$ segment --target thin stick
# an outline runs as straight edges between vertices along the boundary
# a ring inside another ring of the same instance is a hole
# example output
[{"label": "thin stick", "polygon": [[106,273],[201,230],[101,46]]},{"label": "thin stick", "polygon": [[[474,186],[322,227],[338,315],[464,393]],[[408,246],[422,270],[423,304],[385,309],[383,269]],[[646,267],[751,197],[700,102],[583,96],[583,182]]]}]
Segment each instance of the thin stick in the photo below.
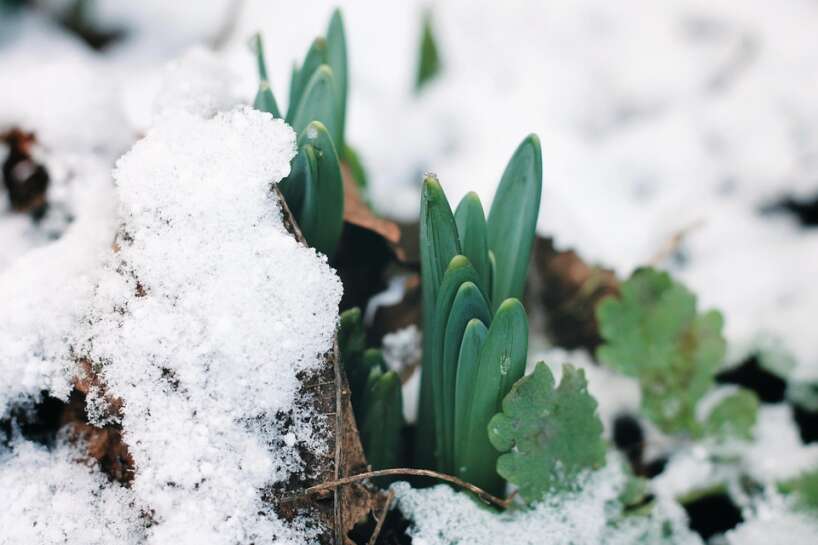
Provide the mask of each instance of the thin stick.
[{"label": "thin stick", "polygon": [[[383,476],[406,475],[429,477],[448,482],[472,492],[487,504],[492,504],[502,509],[506,509],[510,504],[513,498],[503,499],[497,497],[474,485],[456,477],[431,470],[407,468],[393,468],[381,470],[371,471],[318,484],[308,488],[304,491],[303,495],[311,495],[325,490],[334,489],[344,485],[359,481]],[[289,497],[281,501],[291,501],[298,497]]]},{"label": "thin stick", "polygon": [[374,545],[381,531],[386,518],[387,518],[389,509],[396,493],[392,490],[389,490],[384,505],[381,515],[380,519],[376,518],[377,522],[373,533],[368,541],[368,545]]},{"label": "thin stick", "polygon": [[678,250],[684,239],[689,233],[703,226],[706,222],[702,219],[698,219],[687,226],[675,232],[659,251],[650,259],[648,263],[653,266],[657,266],[671,256],[674,252]]}]

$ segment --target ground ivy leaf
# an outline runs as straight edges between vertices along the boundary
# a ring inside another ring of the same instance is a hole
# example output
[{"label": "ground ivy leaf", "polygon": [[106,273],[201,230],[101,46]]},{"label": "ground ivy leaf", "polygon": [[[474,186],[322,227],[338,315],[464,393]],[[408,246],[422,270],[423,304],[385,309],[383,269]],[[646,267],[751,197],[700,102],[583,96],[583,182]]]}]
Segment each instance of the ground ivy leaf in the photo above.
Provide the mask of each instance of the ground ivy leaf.
[{"label": "ground ivy leaf", "polygon": [[539,362],[531,374],[520,379],[503,401],[502,412],[494,416],[488,424],[489,438],[496,449],[503,452],[497,463],[497,470],[500,475],[519,488],[520,495],[529,503],[541,500],[550,492],[572,489],[578,474],[585,470],[602,466],[605,461],[605,444],[602,438],[603,426],[596,413],[597,402],[588,392],[584,371],[567,364],[563,366],[562,379],[556,389],[553,375],[545,363]]},{"label": "ground ivy leaf", "polygon": [[715,374],[725,356],[726,344],[722,334],[723,320],[720,312],[712,311],[701,314],[697,313],[695,296],[681,284],[674,282],[667,273],[647,268],[638,270],[621,286],[621,297],[604,300],[596,310],[601,334],[606,343],[597,352],[599,360],[640,381],[643,411],[664,432],[687,432],[695,435],[701,430],[695,414],[696,403],[713,387]]},{"label": "ground ivy leaf", "polygon": [[757,419],[759,400],[754,392],[744,389],[739,389],[720,400],[713,408],[707,416],[704,425],[705,434],[721,439],[737,438],[748,440],[752,439],[752,431]]}]

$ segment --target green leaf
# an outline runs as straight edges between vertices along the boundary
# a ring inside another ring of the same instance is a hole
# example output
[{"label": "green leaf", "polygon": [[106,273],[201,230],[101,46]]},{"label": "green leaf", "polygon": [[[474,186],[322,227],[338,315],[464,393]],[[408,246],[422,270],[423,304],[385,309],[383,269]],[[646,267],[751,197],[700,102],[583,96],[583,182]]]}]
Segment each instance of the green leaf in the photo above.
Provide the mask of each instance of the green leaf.
[{"label": "green leaf", "polygon": [[439,415],[438,423],[439,470],[450,473],[454,473],[454,436],[455,394],[458,360],[463,338],[467,324],[473,319],[477,319],[486,324],[491,322],[491,316],[489,306],[484,296],[475,283],[467,281],[459,285],[446,318],[447,302],[444,298],[447,294],[445,285],[441,291],[441,297],[436,311],[435,320],[439,327],[433,333],[436,344],[435,350],[442,348],[439,364],[440,370],[440,380],[435,382],[433,389],[437,403],[435,414]]},{"label": "green leaf", "polygon": [[722,440],[733,438],[748,440],[752,439],[752,432],[757,419],[759,401],[755,393],[746,389],[739,389],[720,400],[707,416],[704,425],[704,433]]},{"label": "green leaf", "polygon": [[364,413],[360,427],[360,434],[367,460],[374,470],[398,467],[401,450],[401,432],[404,422],[403,418],[401,385],[399,377],[395,371],[384,371],[378,367],[372,367],[364,396]]},{"label": "green leaf", "polygon": [[348,380],[351,392],[351,401],[356,418],[360,422],[363,415],[363,407],[362,402],[368,379],[371,370],[372,356],[364,360],[364,353],[366,349],[366,341],[360,308],[353,308],[342,313],[340,317],[339,329],[337,334],[340,358]]},{"label": "green leaf", "polygon": [[486,325],[476,318],[469,321],[465,329],[458,359],[455,392],[454,456],[455,464],[458,476],[462,476],[462,465],[463,451],[467,450],[470,446],[467,438],[469,430],[468,422],[479,368],[480,353],[488,333]]},{"label": "green leaf", "polygon": [[605,461],[605,444],[602,438],[602,424],[596,413],[597,403],[587,390],[587,383],[583,371],[567,364],[563,366],[562,377],[559,386],[555,388],[554,378],[547,366],[541,362],[536,365],[534,372],[518,381],[502,402],[503,412],[492,417],[488,428],[490,442],[502,453],[497,462],[497,473],[519,488],[520,495],[529,503],[537,502],[550,493],[574,489],[578,474],[602,466]]},{"label": "green leaf", "polygon": [[423,328],[425,332],[423,339],[423,356],[420,399],[418,409],[418,420],[415,462],[418,467],[432,468],[436,465],[434,460],[436,429],[435,404],[432,389],[433,376],[437,374],[436,363],[432,355],[432,333],[436,328],[434,318],[439,286],[450,263],[455,256],[461,253],[456,224],[449,203],[435,175],[429,175],[424,179],[421,197],[419,237],[421,268],[422,310]]},{"label": "green leaf", "polygon": [[818,511],[818,468],[803,472],[797,477],[779,484],[778,487],[781,492],[789,494],[794,494],[797,500],[797,505],[801,508],[814,511]]},{"label": "green leaf", "polygon": [[268,81],[264,80],[260,82],[258,91],[254,100],[254,109],[272,114],[276,119],[281,117],[276,100],[275,99]]},{"label": "green leaf", "polygon": [[[326,39],[318,37],[313,41],[310,48],[300,69],[294,65],[291,79],[288,109],[286,118],[287,122],[292,125],[297,113],[297,109],[309,87],[311,81],[320,67],[328,64],[326,48]],[[301,132],[297,130],[296,133]]]},{"label": "green leaf", "polygon": [[366,171],[357,151],[346,143],[342,153],[342,158],[346,165],[348,166],[354,180],[359,189],[364,190],[368,187],[368,177]]},{"label": "green leaf", "polygon": [[668,433],[684,432],[696,435],[700,432],[700,424],[696,421],[695,409],[698,402],[714,386],[714,376],[721,364],[725,354],[726,344],[722,335],[723,319],[717,311],[697,314],[695,296],[682,285],[673,281],[668,274],[650,269],[639,269],[621,287],[621,297],[605,299],[597,308],[597,318],[605,344],[598,349],[598,359],[626,374],[639,379],[642,395],[642,407],[644,412],[659,428]]},{"label": "green leaf", "polygon": [[312,121],[319,121],[324,125],[331,136],[334,142],[339,141],[339,133],[340,129],[335,96],[334,78],[332,70],[326,65],[321,65],[312,76],[296,109],[291,124],[297,134],[301,134]]},{"label": "green leaf", "polygon": [[300,149],[305,153],[307,167],[305,179],[303,203],[300,216],[296,218],[304,235],[310,245],[331,258],[334,254],[343,228],[343,185],[338,156],[327,129],[320,122],[314,121],[307,126],[299,138]]},{"label": "green leaf", "polygon": [[502,495],[505,486],[496,469],[498,454],[489,441],[487,428],[491,419],[501,408],[502,400],[513,386],[524,374],[528,350],[528,325],[525,311],[521,303],[514,299],[509,299],[500,306],[482,343],[478,362],[464,360],[462,350],[458,368],[455,425],[454,465],[458,476],[496,495]]},{"label": "green leaf", "polygon": [[492,296],[489,287],[491,274],[488,249],[486,220],[480,200],[476,193],[470,192],[462,199],[457,208],[454,215],[459,237],[462,252],[474,266],[478,273],[480,279],[479,286],[488,299]]},{"label": "green leaf", "polygon": [[342,16],[339,9],[335,9],[332,15],[327,32],[326,45],[327,43],[326,61],[332,70],[335,78],[339,129],[338,137],[335,141],[338,148],[342,150],[346,149],[344,138],[347,97],[348,93],[348,68],[346,40]]},{"label": "green leaf", "polygon": [[261,81],[269,81],[264,55],[262,38],[260,33],[256,33],[251,39],[251,47],[256,54],[257,68],[259,75]]},{"label": "green leaf", "polygon": [[511,158],[502,176],[490,210],[487,222],[489,248],[494,252],[496,263],[492,300],[495,308],[503,301],[508,298],[522,299],[531,251],[535,235],[540,203],[542,184],[542,161],[540,143],[536,135],[531,134],[518,147]]},{"label": "green leaf", "polygon": [[280,118],[281,116],[278,106],[270,85],[264,55],[261,35],[257,33],[251,40],[251,45],[256,53],[257,65],[260,81],[259,87],[254,102],[254,107],[259,110],[270,113],[276,118]]},{"label": "green leaf", "polygon": [[295,157],[293,160],[290,174],[285,178],[279,182],[278,186],[285,200],[287,205],[300,226],[301,221],[305,190],[310,164],[309,166],[307,155],[303,149],[299,148]]},{"label": "green leaf", "polygon": [[423,15],[420,43],[418,67],[415,86],[416,91],[421,90],[424,86],[438,75],[441,69],[441,61],[439,52],[432,25],[431,14],[431,10],[426,10]]},{"label": "green leaf", "polygon": [[[431,416],[432,435],[434,439],[436,447],[433,451],[433,467],[442,467],[438,460],[442,460],[444,444],[436,444],[437,437],[443,436],[443,386],[444,366],[443,357],[445,334],[445,328],[456,296],[461,286],[468,282],[474,283],[478,280],[477,273],[466,257],[458,255],[451,259],[433,301],[433,313],[430,322],[437,325],[425,329],[424,341],[429,343],[424,345],[422,381],[424,377],[429,381],[429,401],[432,405]],[[417,446],[421,449],[429,449],[429,443]]]}]

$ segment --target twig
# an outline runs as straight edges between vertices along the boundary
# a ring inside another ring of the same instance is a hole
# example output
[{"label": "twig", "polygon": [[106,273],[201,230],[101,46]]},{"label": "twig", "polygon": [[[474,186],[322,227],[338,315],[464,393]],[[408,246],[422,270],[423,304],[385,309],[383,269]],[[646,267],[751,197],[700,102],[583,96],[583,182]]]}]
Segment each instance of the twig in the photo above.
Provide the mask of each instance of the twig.
[{"label": "twig", "polygon": [[499,498],[474,485],[454,476],[427,469],[401,468],[391,468],[361,473],[356,475],[318,484],[308,488],[301,495],[288,497],[281,500],[283,502],[293,501],[301,497],[318,493],[325,490],[336,489],[341,486],[368,479],[385,476],[404,475],[420,476],[433,478],[448,482],[472,492],[487,504],[492,504],[502,509],[506,509],[511,503],[513,496],[506,499]]},{"label": "twig", "polygon": [[[336,391],[336,397],[335,454],[334,475],[337,481],[339,477],[342,466],[342,451],[341,447],[343,442],[344,433],[343,424],[343,377],[340,365],[340,351],[336,335],[333,348],[333,361]],[[341,498],[337,487],[334,491],[334,516],[336,539],[337,544],[343,543],[344,535]]]},{"label": "twig", "polygon": [[680,246],[684,239],[690,232],[703,226],[706,222],[702,219],[698,219],[687,226],[675,232],[671,237],[655,255],[647,262],[654,267],[660,264],[673,254]]},{"label": "twig", "polygon": [[393,490],[389,490],[384,505],[381,515],[380,519],[376,518],[377,522],[373,532],[368,541],[368,545],[374,545],[381,531],[386,518],[393,499],[394,499],[395,493]]}]

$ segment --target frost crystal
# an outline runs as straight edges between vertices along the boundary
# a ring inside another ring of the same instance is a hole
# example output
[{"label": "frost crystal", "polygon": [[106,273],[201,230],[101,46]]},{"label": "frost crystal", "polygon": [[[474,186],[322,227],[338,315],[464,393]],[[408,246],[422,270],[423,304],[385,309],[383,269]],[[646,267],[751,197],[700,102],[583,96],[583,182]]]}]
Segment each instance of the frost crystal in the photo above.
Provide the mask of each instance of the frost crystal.
[{"label": "frost crystal", "polygon": [[308,410],[294,411],[300,385],[297,375],[317,370],[333,342],[341,284],[322,256],[298,243],[284,228],[278,204],[269,186],[288,174],[296,135],[281,121],[245,107],[205,119],[185,111],[165,112],[158,124],[119,161],[115,173],[120,199],[119,251],[110,258],[88,312],[89,324],[81,334],[80,351],[96,365],[110,395],[121,399],[124,437],[136,464],[132,489],[137,502],[152,515],[147,543],[264,543],[309,539],[303,524],[281,522],[262,498],[262,489],[303,471],[299,450],[320,451],[325,448],[318,418]]}]

